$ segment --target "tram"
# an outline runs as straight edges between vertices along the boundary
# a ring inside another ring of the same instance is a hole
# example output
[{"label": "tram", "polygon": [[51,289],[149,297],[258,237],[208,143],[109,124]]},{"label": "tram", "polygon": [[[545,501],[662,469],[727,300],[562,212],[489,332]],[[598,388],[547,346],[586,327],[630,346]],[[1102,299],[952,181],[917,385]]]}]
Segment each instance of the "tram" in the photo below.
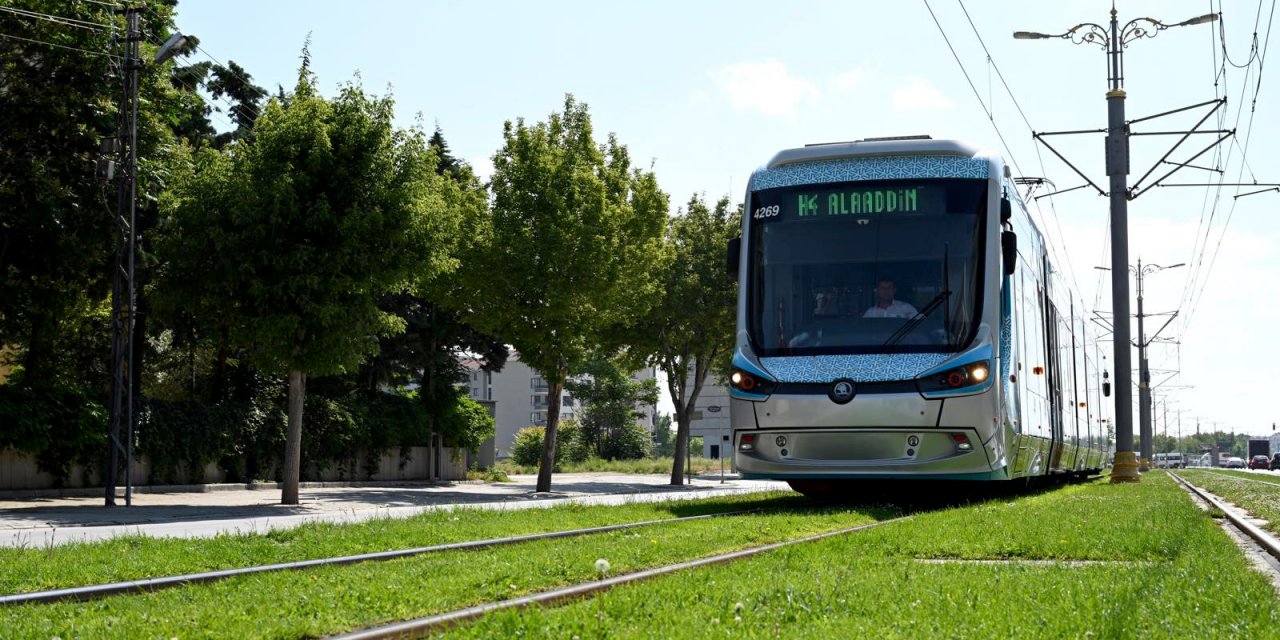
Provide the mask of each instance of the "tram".
[{"label": "tram", "polygon": [[734,461],[744,478],[785,480],[802,493],[827,493],[843,479],[908,479],[1005,481],[1048,476],[1083,477],[1102,470],[1110,442],[1101,416],[1104,383],[1099,374],[1101,352],[1076,294],[1058,269],[1003,160],[956,141],[916,136],[813,145],[781,151],[751,175],[740,237],[729,244],[729,268],[739,279],[736,342],[729,388]]}]

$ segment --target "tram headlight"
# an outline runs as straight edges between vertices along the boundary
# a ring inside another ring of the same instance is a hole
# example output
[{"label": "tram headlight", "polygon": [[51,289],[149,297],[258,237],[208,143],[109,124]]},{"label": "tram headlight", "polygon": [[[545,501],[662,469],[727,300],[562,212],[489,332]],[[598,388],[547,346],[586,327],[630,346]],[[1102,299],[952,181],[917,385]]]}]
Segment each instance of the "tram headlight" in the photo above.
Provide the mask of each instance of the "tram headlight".
[{"label": "tram headlight", "polygon": [[983,386],[989,382],[991,375],[990,362],[984,360],[963,365],[925,376],[916,381],[921,393],[927,395],[934,393],[964,390],[968,388]]},{"label": "tram headlight", "polygon": [[769,395],[773,390],[776,383],[763,377],[744,370],[735,368],[732,372],[730,378],[730,386],[734,389],[749,394],[765,396]]}]

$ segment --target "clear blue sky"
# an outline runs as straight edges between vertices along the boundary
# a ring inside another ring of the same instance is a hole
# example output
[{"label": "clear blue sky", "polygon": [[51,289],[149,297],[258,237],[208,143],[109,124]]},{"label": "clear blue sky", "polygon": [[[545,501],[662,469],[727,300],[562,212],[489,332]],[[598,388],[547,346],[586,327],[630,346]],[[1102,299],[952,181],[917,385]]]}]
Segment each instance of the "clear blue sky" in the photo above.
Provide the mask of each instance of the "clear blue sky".
[{"label": "clear blue sky", "polygon": [[[242,64],[264,87],[293,86],[303,43],[310,32],[314,71],[327,92],[359,75],[368,91],[393,91],[402,125],[439,123],[453,151],[487,176],[505,119],[543,120],[570,92],[590,105],[598,135],[615,132],[637,163],[651,164],[676,206],[695,193],[741,199],[747,176],[777,150],[807,143],[920,133],[967,140],[1013,159],[1020,174],[1048,177],[1064,189],[1084,182],[1031,138],[1027,121],[1036,131],[1105,128],[1105,59],[1100,48],[1061,41],[1013,41],[1015,29],[1060,33],[1080,22],[1106,23],[1111,3],[1099,0],[1049,3],[944,0],[888,2],[650,2],[642,5],[600,2],[377,2],[182,0],[178,28],[199,36],[207,53]],[[1234,198],[1236,187],[1218,190],[1157,188],[1130,203],[1131,256],[1154,264],[1189,264],[1148,279],[1147,311],[1182,311],[1166,333],[1183,344],[1152,349],[1152,369],[1183,371],[1166,386],[1171,425],[1181,409],[1183,432],[1194,430],[1197,415],[1205,426],[1264,434],[1280,416],[1271,397],[1280,357],[1280,256],[1280,193]],[[1225,47],[1233,63],[1219,76],[1223,47],[1216,24],[1175,28],[1129,45],[1125,67],[1129,119],[1228,95],[1224,128],[1239,128],[1239,140],[1203,155],[1195,164],[1223,167],[1229,181],[1280,182],[1278,70],[1266,69],[1259,87],[1259,60],[1249,62],[1255,23],[1259,50],[1265,45],[1274,1],[1166,2],[1119,1],[1120,20],[1149,15],[1172,24],[1220,8],[1224,15]],[[1084,307],[1109,313],[1109,284],[1093,266],[1110,264],[1106,243],[1107,200],[1084,189],[1040,201],[1060,265],[1073,273]],[[1101,135],[1058,138],[1064,155],[1105,188]],[[1176,137],[1134,137],[1131,184],[1159,159]],[[1139,125],[1137,130],[1162,131],[1189,128],[1204,110]],[[1202,182],[1219,174],[1184,168],[1170,182]],[[1212,140],[1197,135],[1173,158],[1183,160]],[[929,12],[931,7],[973,82],[971,87]]]}]

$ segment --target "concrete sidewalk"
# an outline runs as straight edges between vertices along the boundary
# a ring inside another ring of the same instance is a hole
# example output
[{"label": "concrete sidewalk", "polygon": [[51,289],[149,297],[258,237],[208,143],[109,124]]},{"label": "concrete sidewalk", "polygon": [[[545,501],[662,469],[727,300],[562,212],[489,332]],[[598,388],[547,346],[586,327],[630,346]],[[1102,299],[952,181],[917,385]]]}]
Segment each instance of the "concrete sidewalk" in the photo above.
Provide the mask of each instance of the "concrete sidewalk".
[{"label": "concrete sidewalk", "polygon": [[104,507],[101,497],[66,497],[0,501],[0,547],[43,547],[71,542],[100,540],[125,535],[160,537],[210,537],[226,533],[258,533],[294,527],[311,522],[353,523],[381,517],[406,517],[429,510],[458,508],[513,509],[546,507],[571,502],[590,504],[621,504],[629,502],[703,498],[718,495],[788,489],[785,483],[732,479],[721,484],[719,477],[701,478],[683,487],[670,486],[668,475],[582,474],[556,474],[552,493],[534,493],[536,476],[512,476],[513,482],[497,484],[453,483],[415,486],[302,488],[300,505],[281,505],[279,490],[243,489],[201,493],[134,493],[132,507]]}]

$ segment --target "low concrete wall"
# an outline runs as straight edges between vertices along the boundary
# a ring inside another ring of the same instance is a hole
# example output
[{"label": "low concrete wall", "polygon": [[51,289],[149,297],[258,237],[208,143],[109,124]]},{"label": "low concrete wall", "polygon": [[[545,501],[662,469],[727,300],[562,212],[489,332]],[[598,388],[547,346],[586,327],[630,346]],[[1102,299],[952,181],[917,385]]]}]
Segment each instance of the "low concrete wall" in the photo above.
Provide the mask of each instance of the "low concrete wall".
[{"label": "low concrete wall", "polygon": [[[373,477],[366,477],[363,462],[359,462],[353,470],[331,465],[321,470],[312,480],[329,481],[377,481],[464,480],[472,456],[467,451],[444,447],[409,447],[407,460],[401,468],[401,449],[393,449],[380,456]],[[55,477],[39,470],[34,457],[11,449],[2,449],[0,453],[0,491],[15,491],[55,488]],[[101,486],[100,470],[72,464],[65,487],[72,488]],[[150,470],[150,461],[144,456],[134,460],[132,468],[135,486],[146,486]],[[203,483],[210,484],[227,482],[227,474],[214,463],[209,463],[201,473]],[[186,474],[179,473],[178,477],[190,477]],[[364,460],[361,453],[356,459]]]}]

